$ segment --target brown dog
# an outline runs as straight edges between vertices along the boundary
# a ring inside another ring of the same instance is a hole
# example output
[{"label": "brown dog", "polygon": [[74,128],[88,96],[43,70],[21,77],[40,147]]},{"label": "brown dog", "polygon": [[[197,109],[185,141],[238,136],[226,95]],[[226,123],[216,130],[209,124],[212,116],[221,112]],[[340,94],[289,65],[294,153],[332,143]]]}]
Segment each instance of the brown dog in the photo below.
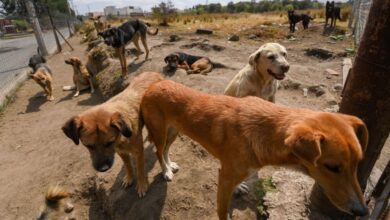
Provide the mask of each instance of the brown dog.
[{"label": "brown dog", "polygon": [[185,70],[188,74],[197,74],[208,75],[206,74],[212,71],[213,65],[209,58],[205,57],[196,56],[180,52],[170,53],[164,60],[170,70],[175,70],[176,68],[180,68]]},{"label": "brown dog", "polygon": [[73,140],[77,146],[80,140],[89,150],[93,166],[98,172],[104,172],[110,169],[114,161],[115,152],[119,154],[125,165],[127,173],[123,181],[124,188],[132,184],[133,178],[129,152],[136,158],[137,174],[137,192],[140,197],[144,196],[147,190],[148,184],[144,169],[144,154],[142,132],[143,124],[139,113],[141,99],[146,89],[152,84],[164,79],[159,73],[147,72],[141,74],[133,79],[130,84],[124,91],[102,104],[94,107],[68,120],[62,128],[67,137]]},{"label": "brown dog", "polygon": [[34,70],[27,73],[36,83],[42,87],[44,91],[47,98],[47,100],[52,101],[54,100],[52,88],[52,72],[48,65],[47,66],[46,59],[42,56],[38,54],[37,54],[30,57],[28,65]]},{"label": "brown dog", "polygon": [[79,94],[80,90],[90,87],[91,91],[91,93],[94,93],[94,88],[92,80],[92,77],[88,71],[86,67],[81,61],[78,57],[73,57],[66,60],[65,59],[65,63],[71,65],[73,68],[73,80],[75,87],[76,92],[73,97],[77,97]]},{"label": "brown dog", "polygon": [[104,17],[102,16],[98,16],[95,18],[96,17],[91,17],[90,20],[92,20],[94,24],[95,30],[96,28],[97,33],[103,32],[108,26],[106,21]]},{"label": "brown dog", "polygon": [[157,147],[157,155],[163,171],[163,175],[167,180],[171,180],[173,176],[172,168],[176,169],[177,165],[171,162],[168,154],[169,148],[179,132],[183,133],[199,143],[214,156],[220,160],[221,166],[219,171],[217,203],[219,219],[224,220],[228,218],[228,212],[232,193],[237,184],[241,182],[252,172],[257,170],[266,165],[300,165],[312,177],[317,181],[333,204],[343,211],[356,215],[363,216],[368,213],[356,175],[358,163],[362,160],[368,137],[367,128],[361,120],[355,117],[342,114],[321,112],[304,109],[284,107],[255,97],[238,98],[219,95],[211,95],[194,90],[172,81],[165,80],[151,86],[145,93],[141,103],[141,111],[151,139]]}]

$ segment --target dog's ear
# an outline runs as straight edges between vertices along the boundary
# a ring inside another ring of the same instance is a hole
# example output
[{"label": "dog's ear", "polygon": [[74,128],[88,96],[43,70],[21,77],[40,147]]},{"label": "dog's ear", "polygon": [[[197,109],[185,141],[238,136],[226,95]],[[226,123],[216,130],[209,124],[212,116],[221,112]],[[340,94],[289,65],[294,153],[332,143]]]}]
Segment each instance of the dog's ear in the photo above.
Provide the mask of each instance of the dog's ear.
[{"label": "dog's ear", "polygon": [[107,28],[111,28],[111,24],[109,24],[108,23]]},{"label": "dog's ear", "polygon": [[324,139],[324,134],[315,131],[306,125],[299,125],[293,127],[288,131],[288,135],[285,140],[285,144],[297,158],[306,162],[312,165],[317,166],[317,161],[321,155],[321,145]]},{"label": "dog's ear", "polygon": [[62,127],[62,129],[66,136],[72,140],[77,145],[79,145],[79,136],[80,130],[82,126],[82,122],[79,116],[74,116],[65,123]]},{"label": "dog's ear", "polygon": [[186,54],[182,53],[176,53],[178,54],[173,54],[177,57],[178,61],[182,62],[186,61]]},{"label": "dog's ear", "polygon": [[358,118],[357,117],[346,115],[347,119],[351,125],[354,130],[355,133],[363,152],[365,152],[366,149],[368,144],[369,136],[368,130],[364,122]]},{"label": "dog's ear", "polygon": [[252,66],[256,66],[257,61],[259,58],[263,49],[263,47],[260,47],[256,52],[252,53],[249,57],[249,64]]},{"label": "dog's ear", "polygon": [[111,126],[119,130],[122,135],[128,138],[130,138],[132,134],[132,132],[130,128],[124,120],[121,114],[117,112],[111,116]]},{"label": "dog's ear", "polygon": [[165,63],[168,64],[168,60],[169,56],[166,56],[164,59]]}]

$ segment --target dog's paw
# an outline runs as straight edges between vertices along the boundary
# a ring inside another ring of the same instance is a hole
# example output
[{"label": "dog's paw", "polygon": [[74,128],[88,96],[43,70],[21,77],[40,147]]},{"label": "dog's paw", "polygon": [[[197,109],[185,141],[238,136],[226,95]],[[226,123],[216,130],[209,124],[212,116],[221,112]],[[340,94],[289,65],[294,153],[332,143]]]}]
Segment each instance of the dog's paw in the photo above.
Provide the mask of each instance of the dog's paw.
[{"label": "dog's paw", "polygon": [[52,96],[47,96],[47,100],[49,101],[53,101],[54,99],[54,97]]},{"label": "dog's paw", "polygon": [[179,169],[180,168],[177,163],[173,162],[171,162],[170,165],[171,168],[173,173],[176,173]]},{"label": "dog's paw", "polygon": [[94,89],[91,89],[90,93],[92,94],[96,91]]},{"label": "dog's paw", "polygon": [[127,174],[123,179],[122,182],[122,187],[125,188],[126,188],[132,185],[133,183],[133,178],[128,176]]},{"label": "dog's paw", "polygon": [[139,198],[141,198],[145,196],[148,188],[148,184],[137,184],[136,188]]},{"label": "dog's paw", "polygon": [[167,181],[172,181],[174,175],[172,171],[170,170],[167,171],[163,173],[163,178]]},{"label": "dog's paw", "polygon": [[73,97],[78,97],[79,96],[79,92],[76,92]]},{"label": "dog's paw", "polygon": [[236,187],[234,191],[234,195],[238,195],[239,196],[241,195],[245,195],[249,193],[249,185],[248,187],[247,183],[243,182],[241,183]]}]

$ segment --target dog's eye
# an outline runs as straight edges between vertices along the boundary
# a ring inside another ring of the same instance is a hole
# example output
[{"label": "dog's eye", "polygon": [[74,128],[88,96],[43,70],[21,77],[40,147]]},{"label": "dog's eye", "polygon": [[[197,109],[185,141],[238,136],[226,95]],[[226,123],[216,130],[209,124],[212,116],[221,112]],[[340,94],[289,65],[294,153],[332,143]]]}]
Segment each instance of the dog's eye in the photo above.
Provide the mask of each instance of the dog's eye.
[{"label": "dog's eye", "polygon": [[283,51],[282,56],[286,57],[287,55],[288,54],[284,52]]},{"label": "dog's eye", "polygon": [[325,168],[334,173],[340,173],[341,171],[341,170],[340,166],[336,165],[324,164]]},{"label": "dog's eye", "polygon": [[105,145],[106,148],[107,146],[107,148],[112,146],[115,142],[116,141],[109,141],[111,142],[107,142]]},{"label": "dog's eye", "polygon": [[274,60],[276,57],[273,55],[269,55],[267,58],[271,60]]}]

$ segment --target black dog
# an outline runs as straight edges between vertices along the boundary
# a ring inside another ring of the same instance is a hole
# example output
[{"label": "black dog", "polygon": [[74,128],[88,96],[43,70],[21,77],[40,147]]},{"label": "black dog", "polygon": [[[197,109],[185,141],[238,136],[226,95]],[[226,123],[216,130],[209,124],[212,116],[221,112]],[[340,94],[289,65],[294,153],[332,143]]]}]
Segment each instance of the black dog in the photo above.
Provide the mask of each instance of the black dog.
[{"label": "black dog", "polygon": [[114,47],[119,57],[122,69],[122,74],[124,77],[127,73],[127,67],[125,55],[125,46],[132,41],[136,47],[138,51],[137,56],[136,54],[138,60],[140,53],[141,50],[138,43],[139,38],[141,38],[141,41],[145,49],[146,53],[145,60],[148,59],[149,51],[147,44],[146,38],[146,34],[153,35],[157,35],[158,31],[157,28],[155,32],[151,32],[148,28],[147,24],[137,19],[135,20],[130,20],[124,23],[118,27],[114,27],[107,29],[99,34],[103,38],[105,43],[110,46]]},{"label": "black dog", "polygon": [[340,7],[336,6],[335,7],[335,3],[333,0],[330,4],[328,0],[326,3],[326,7],[325,16],[326,18],[325,27],[328,25],[328,21],[330,17],[331,21],[330,27],[335,27],[337,19],[341,20],[341,14]]},{"label": "black dog", "polygon": [[295,10],[289,10],[288,13],[288,17],[290,25],[290,32],[295,32],[295,26],[298,22],[302,21],[303,27],[305,29],[307,29],[309,25],[311,19],[312,21],[313,19],[313,18],[306,14],[297,14],[293,11]]},{"label": "black dog", "polygon": [[180,52],[170,53],[164,60],[169,70],[175,70],[178,68],[184,69],[189,74],[198,74],[207,75],[207,73],[211,72],[213,68],[229,68],[224,65],[219,63],[212,62],[208,57],[204,57],[192,55]]},{"label": "black dog", "polygon": [[47,66],[46,62],[47,62],[45,58],[42,56],[38,54],[34,55],[29,59],[29,61],[28,66],[32,68],[34,73],[35,72],[39,69],[42,68],[44,69],[51,74],[53,74],[52,73],[51,69]]}]

